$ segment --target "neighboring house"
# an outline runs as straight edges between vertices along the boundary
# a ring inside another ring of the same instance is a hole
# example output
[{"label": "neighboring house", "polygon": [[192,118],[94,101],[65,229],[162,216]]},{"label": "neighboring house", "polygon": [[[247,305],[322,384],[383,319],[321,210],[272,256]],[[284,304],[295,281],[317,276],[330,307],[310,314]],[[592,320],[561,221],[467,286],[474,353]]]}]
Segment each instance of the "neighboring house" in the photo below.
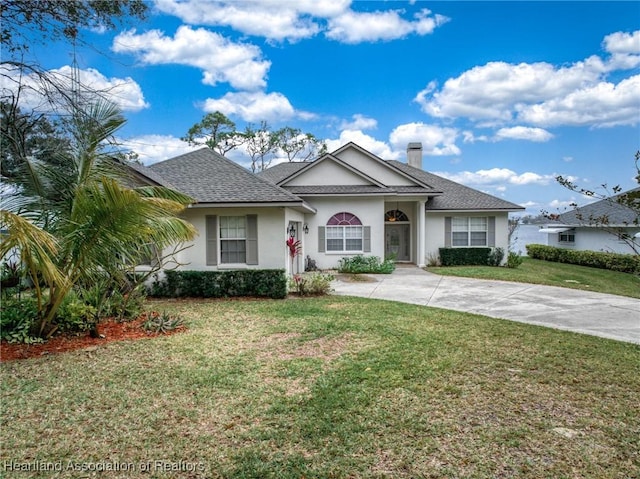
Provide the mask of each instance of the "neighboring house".
[{"label": "neighboring house", "polygon": [[[342,257],[359,254],[374,255],[382,258],[392,256],[398,261],[424,266],[428,258],[437,257],[440,247],[508,247],[507,221],[509,212],[523,210],[520,206],[421,170],[422,148],[420,143],[410,143],[407,153],[409,165],[396,161],[385,161],[353,143],[348,144],[311,162],[282,163],[256,175],[207,148],[144,167],[136,166],[137,173],[147,176],[149,182],[172,187],[192,197],[194,201],[182,215],[195,225],[200,234],[190,247],[180,252],[177,259],[184,269],[207,270],[249,268],[283,268],[294,273],[304,270],[307,256],[314,261],[319,269],[335,268]],[[292,263],[285,242],[290,236],[301,242],[301,253]]]},{"label": "neighboring house", "polygon": [[599,251],[619,253],[636,253],[640,248],[640,219],[637,211],[617,202],[616,198],[621,195],[640,192],[640,187],[612,197],[579,207],[574,210],[558,215],[556,222],[545,226],[540,231],[548,234],[547,245],[569,249]]}]

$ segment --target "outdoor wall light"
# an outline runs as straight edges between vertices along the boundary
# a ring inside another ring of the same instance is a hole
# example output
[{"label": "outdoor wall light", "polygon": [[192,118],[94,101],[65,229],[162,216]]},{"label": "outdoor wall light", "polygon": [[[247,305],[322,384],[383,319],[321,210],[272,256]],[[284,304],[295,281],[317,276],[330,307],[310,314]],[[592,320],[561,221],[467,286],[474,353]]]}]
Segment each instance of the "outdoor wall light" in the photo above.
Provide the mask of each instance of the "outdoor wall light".
[{"label": "outdoor wall light", "polygon": [[308,234],[309,233],[309,229],[308,224],[304,224],[303,230],[305,234]]}]

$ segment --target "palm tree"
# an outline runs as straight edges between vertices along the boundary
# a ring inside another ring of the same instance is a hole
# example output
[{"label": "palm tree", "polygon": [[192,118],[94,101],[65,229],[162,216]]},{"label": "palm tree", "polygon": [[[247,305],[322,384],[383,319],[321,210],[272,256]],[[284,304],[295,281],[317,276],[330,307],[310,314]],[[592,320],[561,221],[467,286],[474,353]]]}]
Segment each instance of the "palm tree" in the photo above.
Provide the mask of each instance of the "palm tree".
[{"label": "palm tree", "polygon": [[[116,280],[124,276],[129,266],[137,264],[149,252],[149,244],[161,249],[193,238],[195,231],[192,225],[177,216],[192,199],[165,187],[133,186],[128,167],[117,159],[117,151],[110,147],[108,141],[125,122],[117,107],[102,100],[90,105],[84,110],[76,109],[71,119],[72,148],[61,153],[56,163],[66,165],[63,169],[50,163],[36,163],[28,158],[22,158],[22,175],[19,188],[14,189],[13,211],[3,212],[3,223],[8,219],[8,229],[15,230],[10,243],[3,240],[2,252],[12,244],[18,247],[23,255],[36,250],[43,261],[34,261],[29,272],[34,284],[43,280],[50,293],[42,303],[34,333],[44,337],[52,333],[51,324],[64,298],[77,283],[89,284],[106,275]],[[29,214],[31,221],[31,236],[16,229],[15,224],[24,224],[15,218]],[[50,247],[37,250],[35,244],[40,233],[51,239]]]}]

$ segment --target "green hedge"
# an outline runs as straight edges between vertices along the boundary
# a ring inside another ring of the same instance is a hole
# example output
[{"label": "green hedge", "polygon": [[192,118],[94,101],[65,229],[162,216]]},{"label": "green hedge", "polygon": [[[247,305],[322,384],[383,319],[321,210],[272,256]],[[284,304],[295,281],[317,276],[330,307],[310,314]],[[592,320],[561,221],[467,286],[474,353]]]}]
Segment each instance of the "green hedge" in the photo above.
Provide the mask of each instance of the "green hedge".
[{"label": "green hedge", "polygon": [[528,256],[532,258],[548,261],[572,264],[616,271],[630,273],[635,273],[640,272],[640,257],[636,255],[590,251],[572,250],[544,245],[536,244],[530,244],[526,246]]},{"label": "green hedge", "polygon": [[345,273],[360,274],[364,273],[373,274],[391,274],[395,269],[395,262],[391,259],[385,259],[383,262],[378,256],[371,256],[357,255],[352,257],[344,257],[339,260],[338,269],[338,273]]},{"label": "green hedge", "polygon": [[287,278],[283,269],[271,270],[251,270],[209,271],[166,271],[164,280],[154,282],[150,289],[150,295],[158,297],[202,297],[209,298],[232,297],[267,297],[279,299],[287,297]]},{"label": "green hedge", "polygon": [[491,248],[486,247],[466,248],[452,248],[448,247],[439,249],[440,259],[442,266],[454,266],[477,265],[487,265],[489,256],[491,252]]}]

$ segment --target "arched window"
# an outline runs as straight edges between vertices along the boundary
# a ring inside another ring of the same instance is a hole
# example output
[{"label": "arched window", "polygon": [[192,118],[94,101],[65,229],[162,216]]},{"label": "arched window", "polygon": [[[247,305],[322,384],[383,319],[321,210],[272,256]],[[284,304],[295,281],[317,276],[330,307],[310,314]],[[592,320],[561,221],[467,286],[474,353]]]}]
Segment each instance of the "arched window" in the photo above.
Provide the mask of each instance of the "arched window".
[{"label": "arched window", "polygon": [[346,212],[341,212],[332,216],[327,223],[327,226],[353,226],[362,225],[362,224],[358,217],[350,213]]},{"label": "arched window", "polygon": [[358,217],[348,212],[341,212],[332,216],[327,223],[326,230],[326,251],[345,252],[363,251],[363,228],[362,223]]},{"label": "arched window", "polygon": [[386,212],[385,217],[385,222],[409,222],[409,219],[405,213],[400,210],[396,209],[395,210],[391,210]]}]

